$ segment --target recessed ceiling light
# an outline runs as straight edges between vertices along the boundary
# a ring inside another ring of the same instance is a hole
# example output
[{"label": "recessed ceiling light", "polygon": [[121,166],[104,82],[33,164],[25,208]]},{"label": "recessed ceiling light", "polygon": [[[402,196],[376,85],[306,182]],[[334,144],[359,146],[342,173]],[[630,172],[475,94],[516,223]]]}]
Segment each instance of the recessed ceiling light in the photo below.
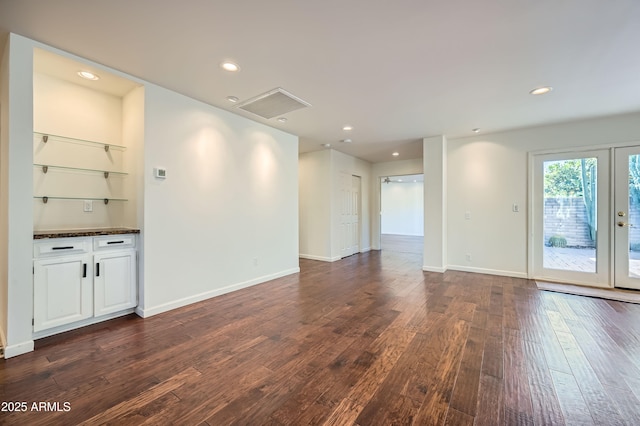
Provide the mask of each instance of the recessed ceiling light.
[{"label": "recessed ceiling light", "polygon": [[327,143],[321,145],[326,148],[330,148],[331,146],[331,144]]},{"label": "recessed ceiling light", "polygon": [[475,133],[479,133],[480,129],[481,128],[475,128],[471,130]]},{"label": "recessed ceiling light", "polygon": [[344,131],[350,131],[354,128],[353,127],[349,125],[345,125],[343,128]]},{"label": "recessed ceiling light", "polygon": [[399,156],[399,153],[397,152],[393,152],[392,155],[395,156]]},{"label": "recessed ceiling light", "polygon": [[543,86],[545,87],[539,87],[532,90],[529,93],[533,95],[539,95],[546,94],[553,90],[552,87],[548,86]]},{"label": "recessed ceiling light", "polygon": [[239,98],[235,96],[227,96],[226,98],[229,102],[236,103],[239,101]]},{"label": "recessed ceiling light", "polygon": [[341,140],[341,142],[346,143],[351,143],[352,141],[352,139],[348,138],[346,139]]},{"label": "recessed ceiling light", "polygon": [[398,179],[398,182],[402,182],[402,179]]},{"label": "recessed ceiling light", "polygon": [[81,77],[88,80],[94,80],[92,81],[99,80],[100,77],[96,74],[89,71],[78,71],[77,75],[78,74]]},{"label": "recessed ceiling light", "polygon": [[224,70],[232,72],[235,72],[240,70],[240,67],[236,64],[232,62],[227,61],[225,62],[224,62],[220,65]]},{"label": "recessed ceiling light", "polygon": [[287,118],[283,117],[281,117],[276,120],[282,123],[285,123],[287,120]]}]

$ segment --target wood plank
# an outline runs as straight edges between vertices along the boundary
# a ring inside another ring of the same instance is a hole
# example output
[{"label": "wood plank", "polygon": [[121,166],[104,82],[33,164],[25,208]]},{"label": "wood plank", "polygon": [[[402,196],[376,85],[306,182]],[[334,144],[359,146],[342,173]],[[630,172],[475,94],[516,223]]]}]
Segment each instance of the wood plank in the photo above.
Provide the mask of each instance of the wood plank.
[{"label": "wood plank", "polygon": [[526,360],[524,356],[522,338],[518,331],[505,328],[504,345],[504,368],[505,372],[504,381],[504,402],[505,422],[509,425],[533,425],[533,418],[530,390],[528,381]]},{"label": "wood plank", "polygon": [[414,420],[416,424],[443,424],[450,402],[465,344],[469,330],[469,325],[466,321],[457,320],[453,325],[450,330],[442,330],[442,334],[446,333],[448,343],[437,366],[432,375],[433,379],[422,405]]},{"label": "wood plank", "polygon": [[490,375],[482,374],[480,378],[476,415],[474,421],[474,425],[479,426],[492,426],[504,424],[504,413],[503,380]]},{"label": "wood plank", "polygon": [[603,387],[583,353],[574,337],[571,333],[557,332],[558,338],[568,359],[572,369],[574,377],[591,414],[593,421],[597,424],[621,425],[626,424],[618,411],[615,405]]},{"label": "wood plank", "polygon": [[479,386],[481,371],[486,334],[485,330],[471,327],[466,343],[460,367],[451,399],[450,407],[454,409],[474,417],[476,413]]},{"label": "wood plank", "polygon": [[595,424],[590,414],[587,404],[582,396],[580,389],[573,375],[551,370],[551,374],[562,412],[567,424],[582,425],[593,425]]},{"label": "wood plank", "polygon": [[546,425],[557,425],[565,423],[562,415],[562,411],[555,392],[552,378],[547,365],[543,350],[539,343],[524,340],[524,354],[526,358],[530,391],[532,403],[533,419],[535,424]]},{"label": "wood plank", "polygon": [[117,422],[125,416],[132,410],[138,410],[144,406],[182,386],[193,382],[201,375],[197,370],[190,368],[166,381],[154,386],[136,397],[123,402],[114,406],[103,412],[88,419],[81,424],[91,425],[92,424],[100,424]]},{"label": "wood plank", "polygon": [[472,426],[474,423],[474,417],[472,416],[457,410],[454,408],[450,408],[447,413],[444,425],[447,426]]}]

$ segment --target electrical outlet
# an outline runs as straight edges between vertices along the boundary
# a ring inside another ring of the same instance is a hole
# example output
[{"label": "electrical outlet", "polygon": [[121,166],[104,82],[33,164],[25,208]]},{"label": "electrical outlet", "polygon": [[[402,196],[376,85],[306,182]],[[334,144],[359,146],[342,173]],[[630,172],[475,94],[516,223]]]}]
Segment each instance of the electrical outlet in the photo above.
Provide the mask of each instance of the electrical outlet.
[{"label": "electrical outlet", "polygon": [[472,259],[471,254],[466,254],[466,261],[471,262]]},{"label": "electrical outlet", "polygon": [[256,267],[258,266],[258,258],[253,258],[253,266]]},{"label": "electrical outlet", "polygon": [[83,207],[83,211],[86,212],[92,212],[93,210],[93,201],[91,200],[84,200]]},{"label": "electrical outlet", "polygon": [[519,212],[519,205],[515,203],[512,206],[512,211],[515,212]]},{"label": "electrical outlet", "polygon": [[471,218],[471,213],[470,211],[466,211],[464,217],[465,215],[465,220],[470,220]]}]

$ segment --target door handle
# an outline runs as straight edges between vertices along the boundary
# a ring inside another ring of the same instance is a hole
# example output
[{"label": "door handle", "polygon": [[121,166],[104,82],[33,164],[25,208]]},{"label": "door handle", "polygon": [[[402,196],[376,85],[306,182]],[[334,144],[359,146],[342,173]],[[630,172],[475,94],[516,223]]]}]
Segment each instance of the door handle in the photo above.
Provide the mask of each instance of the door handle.
[{"label": "door handle", "polygon": [[625,227],[625,226],[629,227],[633,227],[633,224],[628,223],[621,221],[620,220],[617,224],[618,227]]}]

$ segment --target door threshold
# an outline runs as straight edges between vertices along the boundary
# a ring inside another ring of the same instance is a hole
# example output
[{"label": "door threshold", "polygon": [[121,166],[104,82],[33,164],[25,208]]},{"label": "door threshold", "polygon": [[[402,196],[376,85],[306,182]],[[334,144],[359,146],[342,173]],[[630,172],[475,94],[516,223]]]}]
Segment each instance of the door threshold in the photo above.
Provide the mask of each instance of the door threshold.
[{"label": "door threshold", "polygon": [[583,286],[567,284],[563,284],[544,281],[535,280],[536,285],[539,290],[549,291],[591,297],[637,304],[640,304],[640,291],[615,289],[606,289]]}]

